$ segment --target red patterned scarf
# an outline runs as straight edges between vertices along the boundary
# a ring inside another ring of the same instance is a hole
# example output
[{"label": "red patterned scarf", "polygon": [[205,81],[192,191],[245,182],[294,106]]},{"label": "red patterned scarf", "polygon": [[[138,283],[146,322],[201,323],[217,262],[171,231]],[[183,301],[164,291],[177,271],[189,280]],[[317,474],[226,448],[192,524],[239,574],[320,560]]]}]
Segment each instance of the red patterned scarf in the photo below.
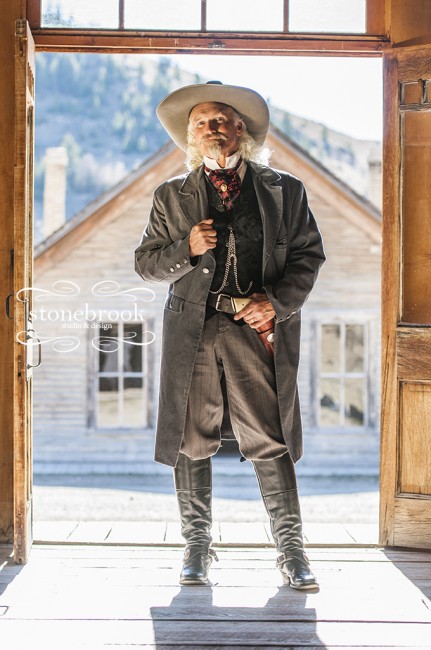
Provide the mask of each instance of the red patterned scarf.
[{"label": "red patterned scarf", "polygon": [[216,189],[225,207],[229,210],[232,210],[234,202],[240,194],[241,186],[241,179],[237,171],[242,162],[241,157],[234,168],[212,170],[205,166],[205,170],[208,174],[209,179]]}]

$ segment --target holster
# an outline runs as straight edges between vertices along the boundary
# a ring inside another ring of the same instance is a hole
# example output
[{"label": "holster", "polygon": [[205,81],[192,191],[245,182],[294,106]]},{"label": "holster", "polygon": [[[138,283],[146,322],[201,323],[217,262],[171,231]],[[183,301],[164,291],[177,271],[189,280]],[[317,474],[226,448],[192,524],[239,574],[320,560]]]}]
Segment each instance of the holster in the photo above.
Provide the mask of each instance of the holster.
[{"label": "holster", "polygon": [[270,355],[273,360],[274,356],[274,345],[273,338],[274,340],[274,335],[275,319],[270,319],[272,320],[265,323],[256,330],[258,334],[260,339],[269,355]]}]

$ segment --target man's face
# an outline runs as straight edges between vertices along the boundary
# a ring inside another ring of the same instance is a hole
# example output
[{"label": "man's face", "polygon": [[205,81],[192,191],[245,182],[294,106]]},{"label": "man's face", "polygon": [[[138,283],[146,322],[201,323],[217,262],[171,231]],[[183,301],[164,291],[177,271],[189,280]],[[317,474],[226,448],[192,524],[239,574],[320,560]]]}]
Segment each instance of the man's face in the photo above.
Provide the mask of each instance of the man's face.
[{"label": "man's face", "polygon": [[192,110],[189,117],[189,130],[194,137],[195,143],[201,155],[207,156],[216,160],[222,157],[230,156],[238,150],[240,136],[243,130],[243,123],[237,116],[233,108],[225,104],[212,102],[197,104]]}]

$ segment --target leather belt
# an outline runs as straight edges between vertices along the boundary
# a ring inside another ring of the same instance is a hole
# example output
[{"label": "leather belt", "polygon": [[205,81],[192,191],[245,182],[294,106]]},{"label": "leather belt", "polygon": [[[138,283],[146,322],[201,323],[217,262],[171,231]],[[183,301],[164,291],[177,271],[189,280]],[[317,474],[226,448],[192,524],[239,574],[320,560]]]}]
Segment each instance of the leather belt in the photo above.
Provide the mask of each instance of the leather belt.
[{"label": "leather belt", "polygon": [[[226,294],[210,294],[207,300],[207,305],[212,307],[219,311],[230,314],[236,314],[248,304],[251,300],[250,298],[233,297]],[[274,319],[272,319],[255,330],[269,355],[272,360],[274,359]]]},{"label": "leather belt", "polygon": [[214,308],[219,311],[230,314],[235,314],[242,310],[251,300],[250,298],[234,297],[227,294],[210,294],[207,301],[207,305]]}]

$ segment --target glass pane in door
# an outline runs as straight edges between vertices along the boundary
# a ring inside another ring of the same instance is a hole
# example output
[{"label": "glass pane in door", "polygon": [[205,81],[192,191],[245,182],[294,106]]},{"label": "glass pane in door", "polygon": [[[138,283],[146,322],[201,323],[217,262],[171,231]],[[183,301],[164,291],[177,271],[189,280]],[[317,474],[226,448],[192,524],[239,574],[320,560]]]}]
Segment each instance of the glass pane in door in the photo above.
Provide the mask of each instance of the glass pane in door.
[{"label": "glass pane in door", "polygon": [[114,29],[118,28],[119,22],[119,0],[82,0],[42,0],[41,8],[42,12],[42,16],[41,21],[42,27],[60,28],[99,28]]},{"label": "glass pane in door", "polygon": [[289,0],[289,31],[293,32],[338,33],[366,33],[366,0]]},{"label": "glass pane in door", "polygon": [[233,2],[230,0],[207,0],[207,29],[211,31],[215,30],[229,32],[229,31],[242,32],[246,31],[253,32],[269,32],[274,31],[279,32],[283,32],[283,0],[266,0],[266,3],[261,0],[237,0]]},{"label": "glass pane in door", "polygon": [[200,0],[181,0],[177,1],[169,0],[152,0],[148,1],[138,0],[125,0],[125,28],[130,29],[153,30],[188,30],[199,31],[201,26],[201,4]]}]

